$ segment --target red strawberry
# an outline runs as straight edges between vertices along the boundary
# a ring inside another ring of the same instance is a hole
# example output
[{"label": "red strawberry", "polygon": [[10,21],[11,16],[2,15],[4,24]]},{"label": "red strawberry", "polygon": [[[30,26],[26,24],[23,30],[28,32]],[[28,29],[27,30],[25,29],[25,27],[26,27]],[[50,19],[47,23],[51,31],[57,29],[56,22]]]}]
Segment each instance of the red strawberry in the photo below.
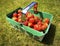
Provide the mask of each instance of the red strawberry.
[{"label": "red strawberry", "polygon": [[41,29],[41,27],[40,26],[36,24],[35,26],[34,24],[34,29],[40,31]]},{"label": "red strawberry", "polygon": [[13,13],[13,17],[18,17],[18,15],[15,11],[15,13]]},{"label": "red strawberry", "polygon": [[19,18],[18,17],[18,22],[22,22],[23,21]]},{"label": "red strawberry", "polygon": [[45,18],[44,21],[45,23],[49,24],[50,20],[47,18]]},{"label": "red strawberry", "polygon": [[34,21],[34,18],[30,18],[29,21],[30,23],[34,23],[35,19]]},{"label": "red strawberry", "polygon": [[27,12],[26,15],[26,17],[31,13],[29,12]]},{"label": "red strawberry", "polygon": [[18,13],[22,13],[20,9],[19,8]]},{"label": "red strawberry", "polygon": [[46,24],[45,22],[42,26],[42,30],[45,30],[48,26],[47,22]]},{"label": "red strawberry", "polygon": [[25,21],[22,23],[26,26],[28,26],[28,21]]},{"label": "red strawberry", "polygon": [[38,22],[39,20],[40,19],[36,16],[34,16],[35,22]]},{"label": "red strawberry", "polygon": [[12,19],[18,22],[18,18],[16,17],[12,17]]},{"label": "red strawberry", "polygon": [[33,27],[33,25],[30,21],[28,24],[29,27]]},{"label": "red strawberry", "polygon": [[18,13],[18,16],[22,16],[22,13]]},{"label": "red strawberry", "polygon": [[42,21],[39,20],[37,23],[38,25],[42,25]]}]

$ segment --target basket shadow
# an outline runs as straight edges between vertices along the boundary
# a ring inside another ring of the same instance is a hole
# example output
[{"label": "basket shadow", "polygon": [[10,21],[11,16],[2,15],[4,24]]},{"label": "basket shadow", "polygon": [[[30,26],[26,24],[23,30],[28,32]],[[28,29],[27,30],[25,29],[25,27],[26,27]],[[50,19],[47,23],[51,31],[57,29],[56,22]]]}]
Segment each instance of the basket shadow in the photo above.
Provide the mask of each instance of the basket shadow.
[{"label": "basket shadow", "polygon": [[43,40],[42,39],[42,43],[49,45],[53,44],[54,39],[56,30],[56,26],[52,24],[51,25],[51,26],[48,32],[45,36]]}]

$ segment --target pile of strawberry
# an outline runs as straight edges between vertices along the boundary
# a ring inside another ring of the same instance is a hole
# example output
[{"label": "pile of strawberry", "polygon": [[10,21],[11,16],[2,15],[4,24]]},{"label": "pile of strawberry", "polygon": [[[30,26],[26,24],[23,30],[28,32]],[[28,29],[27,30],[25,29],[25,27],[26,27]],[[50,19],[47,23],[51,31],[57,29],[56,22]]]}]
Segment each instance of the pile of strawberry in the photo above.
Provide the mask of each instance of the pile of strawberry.
[{"label": "pile of strawberry", "polygon": [[[26,26],[28,26],[38,31],[43,31],[47,28],[50,21],[48,18],[43,19],[43,20],[40,18],[36,16],[35,16],[29,12],[28,12],[24,15],[22,14],[21,10],[17,10],[19,11],[16,13],[17,12],[13,13],[13,15],[12,19],[16,21],[17,22],[22,23]],[[23,19],[22,18],[22,16],[25,16]],[[24,19],[25,17],[25,20],[22,20]]]}]

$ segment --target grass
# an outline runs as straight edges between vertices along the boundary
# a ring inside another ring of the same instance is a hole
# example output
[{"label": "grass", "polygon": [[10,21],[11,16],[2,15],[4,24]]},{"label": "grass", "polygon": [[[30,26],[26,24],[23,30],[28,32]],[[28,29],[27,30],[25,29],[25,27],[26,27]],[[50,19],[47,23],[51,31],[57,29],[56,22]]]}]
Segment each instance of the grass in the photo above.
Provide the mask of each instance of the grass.
[{"label": "grass", "polygon": [[[60,44],[60,0],[0,0],[0,46],[59,46]],[[6,19],[6,14],[10,12],[19,7],[24,7],[28,5],[28,4],[32,2],[33,1],[39,2],[37,3],[39,4],[38,9],[40,11],[45,12],[53,14],[54,17],[53,18],[52,24],[50,29],[48,33],[48,35],[46,35],[46,36],[43,40],[42,42],[39,42],[27,35],[17,30],[14,29],[16,28],[12,28],[8,21]]]}]

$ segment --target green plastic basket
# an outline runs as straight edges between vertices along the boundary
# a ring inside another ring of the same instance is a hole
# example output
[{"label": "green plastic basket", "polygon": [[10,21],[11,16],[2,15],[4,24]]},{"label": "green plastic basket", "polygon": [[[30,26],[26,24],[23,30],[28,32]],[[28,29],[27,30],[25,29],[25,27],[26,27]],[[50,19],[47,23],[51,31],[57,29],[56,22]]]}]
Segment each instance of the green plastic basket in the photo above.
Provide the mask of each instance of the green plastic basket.
[{"label": "green plastic basket", "polygon": [[[23,9],[22,8],[18,8],[12,12],[8,14],[7,13],[7,18],[6,18],[11,24],[12,25],[17,28],[20,29],[21,28],[25,31],[29,33],[29,34],[34,36],[35,37],[40,37],[38,39],[40,42],[43,38],[48,32],[53,18],[52,14],[50,14],[43,12],[39,12],[38,14],[34,14],[34,11],[32,10],[29,11],[36,16],[38,16],[44,18],[49,18],[50,20],[50,22],[46,30],[45,29],[45,33],[41,32],[40,32],[29,27],[24,25],[22,25],[19,23],[11,19],[12,17],[12,15],[15,11],[16,13],[19,9]],[[21,29],[21,31],[22,31],[22,30]]]}]

